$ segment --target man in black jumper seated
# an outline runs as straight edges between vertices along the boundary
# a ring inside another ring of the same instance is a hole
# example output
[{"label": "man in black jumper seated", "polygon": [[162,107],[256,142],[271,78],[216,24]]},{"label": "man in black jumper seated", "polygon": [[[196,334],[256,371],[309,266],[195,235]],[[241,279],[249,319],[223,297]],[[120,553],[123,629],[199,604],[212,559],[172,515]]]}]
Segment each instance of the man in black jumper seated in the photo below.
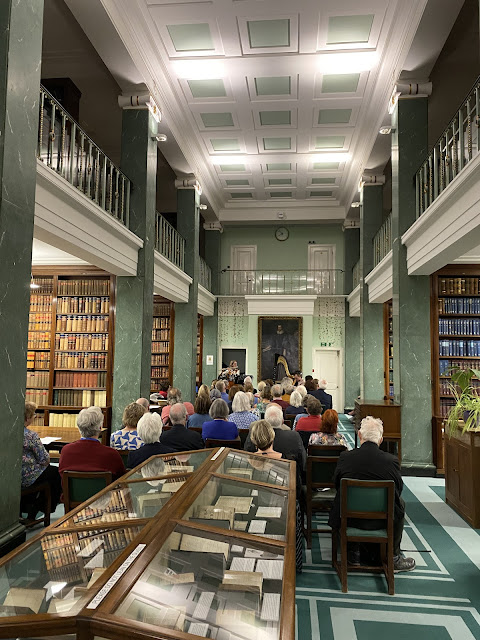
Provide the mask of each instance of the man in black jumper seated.
[{"label": "man in black jumper seated", "polygon": [[160,443],[176,452],[191,450],[204,449],[204,443],[199,433],[195,431],[191,430],[186,427],[187,415],[187,411],[183,403],[177,403],[171,406],[169,415],[172,425],[170,429],[162,432],[160,439]]},{"label": "man in black jumper seated", "polygon": [[[400,547],[404,525],[405,504],[401,496],[403,485],[398,458],[378,448],[383,439],[383,425],[382,420],[368,416],[362,420],[359,432],[360,447],[340,454],[334,477],[335,485],[337,492],[329,518],[329,525],[334,529],[340,529],[340,486],[342,478],[346,478],[362,480],[393,480],[395,485],[394,518],[394,540],[393,551],[395,572],[410,571],[416,567],[414,559],[405,557],[400,551]],[[357,519],[352,521],[351,526],[368,530],[374,530],[383,526],[382,521]],[[357,545],[349,556],[349,564],[359,564],[361,556]]]}]

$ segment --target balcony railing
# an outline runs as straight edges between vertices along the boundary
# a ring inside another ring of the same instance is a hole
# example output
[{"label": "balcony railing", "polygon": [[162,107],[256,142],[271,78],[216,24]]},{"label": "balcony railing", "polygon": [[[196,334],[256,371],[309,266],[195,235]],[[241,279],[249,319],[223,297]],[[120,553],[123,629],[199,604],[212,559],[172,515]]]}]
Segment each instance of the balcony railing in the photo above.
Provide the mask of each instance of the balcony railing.
[{"label": "balcony railing", "polygon": [[90,138],[45,88],[40,87],[40,113],[37,152],[38,158],[55,171],[103,209],[127,227],[129,226],[129,205],[131,184],[129,180]]},{"label": "balcony railing", "polygon": [[480,78],[478,78],[472,90],[451,122],[433,148],[427,159],[416,174],[416,212],[417,218],[424,212],[450,183],[479,152],[479,142],[478,129],[480,125]]},{"label": "balcony railing", "polygon": [[220,275],[220,295],[231,295],[235,296],[254,295],[343,295],[343,270],[223,270]]},{"label": "balcony railing", "polygon": [[392,249],[392,216],[391,212],[376,234],[373,239],[374,267],[376,267],[381,261]]},{"label": "balcony railing", "polygon": [[199,284],[209,291],[211,291],[212,286],[211,283],[212,276],[211,275],[211,268],[207,264],[204,259],[200,257],[200,267],[199,280]]},{"label": "balcony railing", "polygon": [[156,224],[155,247],[161,254],[180,269],[184,271],[185,247],[185,240],[178,232],[158,211],[156,214]]},{"label": "balcony railing", "polygon": [[360,261],[358,261],[354,266],[352,270],[352,290],[356,288],[360,283]]}]

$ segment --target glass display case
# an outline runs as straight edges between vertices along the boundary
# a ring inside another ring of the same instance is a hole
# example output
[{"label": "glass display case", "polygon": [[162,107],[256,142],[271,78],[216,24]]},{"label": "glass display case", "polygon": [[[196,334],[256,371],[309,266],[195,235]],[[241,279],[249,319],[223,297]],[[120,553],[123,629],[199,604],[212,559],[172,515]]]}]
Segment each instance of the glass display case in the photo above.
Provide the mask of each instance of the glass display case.
[{"label": "glass display case", "polygon": [[94,640],[213,638],[219,640],[293,640],[295,635],[294,615],[295,577],[295,467],[291,461],[268,459],[241,451],[220,448],[152,457],[2,559],[0,563],[0,638],[49,638]]}]

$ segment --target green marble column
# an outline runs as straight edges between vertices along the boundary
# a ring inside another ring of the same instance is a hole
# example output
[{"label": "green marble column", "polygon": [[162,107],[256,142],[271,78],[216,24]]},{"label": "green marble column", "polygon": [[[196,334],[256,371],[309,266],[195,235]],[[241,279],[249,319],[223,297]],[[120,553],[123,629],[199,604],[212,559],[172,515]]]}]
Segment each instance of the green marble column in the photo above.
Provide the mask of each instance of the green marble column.
[{"label": "green marble column", "polygon": [[415,222],[415,173],[427,154],[427,124],[428,98],[415,98],[400,98],[392,118],[392,125],[395,129],[392,138],[392,227],[393,249],[393,355],[395,400],[401,403],[402,427],[402,465],[416,470],[432,468],[432,431],[431,426],[432,410],[430,336],[430,289],[428,276],[407,276],[406,249],[401,243],[401,235]]},{"label": "green marble column", "polygon": [[384,381],[383,334],[383,304],[370,304],[368,296],[368,286],[365,282],[365,277],[370,273],[374,266],[373,245],[373,239],[382,224],[383,204],[383,185],[364,185],[361,192],[360,247],[360,394],[363,398],[374,401],[382,400],[385,394]]},{"label": "green marble column", "polygon": [[196,374],[197,326],[198,302],[198,289],[200,261],[199,252],[199,196],[196,189],[180,187],[177,192],[177,230],[186,239],[185,260],[185,272],[193,279],[190,286],[189,299],[188,303],[175,303],[175,317],[173,385],[182,391],[183,399],[193,402],[195,398]]},{"label": "green marble column", "polygon": [[130,199],[130,229],[145,242],[138,255],[137,276],[117,278],[113,390],[113,406],[112,429],[120,428],[122,413],[125,406],[139,397],[150,397],[151,355],[151,339],[153,315],[153,292],[157,156],[156,142],[152,138],[157,127],[155,120],[147,109],[125,109],[123,113],[121,167],[132,182],[132,189]]},{"label": "green marble column", "polygon": [[[345,407],[353,408],[355,400],[360,393],[360,317],[350,317],[348,310],[348,304],[346,304],[345,323]],[[359,259],[360,255],[360,229],[356,228],[346,228],[344,232],[345,294],[351,293],[353,285],[352,269]]]},{"label": "green marble column", "polygon": [[4,553],[24,539],[24,527],[18,523],[20,494],[26,371],[26,364],[31,262],[35,200],[36,172],[36,150],[38,134],[39,94],[43,12],[43,0],[1,0],[0,5],[0,247],[0,358],[2,408],[0,415],[0,432],[2,440],[2,462],[0,470],[0,554]]},{"label": "green marble column", "polygon": [[[215,302],[214,316],[209,317],[204,315],[203,324],[204,334],[203,341],[203,365],[202,374],[203,382],[208,384],[217,377],[219,369],[217,362],[218,354],[218,303]],[[205,260],[211,269],[212,275],[212,294],[218,293],[220,265],[220,247],[221,235],[219,231],[206,231],[205,244]],[[207,355],[213,355],[213,364],[207,364]]]}]

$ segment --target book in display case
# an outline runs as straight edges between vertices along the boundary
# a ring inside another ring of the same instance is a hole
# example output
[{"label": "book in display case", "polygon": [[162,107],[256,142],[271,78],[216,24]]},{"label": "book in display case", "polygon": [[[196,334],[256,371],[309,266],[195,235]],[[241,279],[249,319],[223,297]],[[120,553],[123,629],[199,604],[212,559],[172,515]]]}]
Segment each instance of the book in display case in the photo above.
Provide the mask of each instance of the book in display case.
[{"label": "book in display case", "polygon": [[295,466],[291,461],[264,459],[256,454],[222,448],[154,456],[69,513],[0,561],[0,571],[3,578],[0,593],[0,638],[60,637],[80,637],[89,640],[99,637],[122,640],[129,638],[183,639],[214,638],[229,640],[295,640],[295,521],[296,511]]}]

